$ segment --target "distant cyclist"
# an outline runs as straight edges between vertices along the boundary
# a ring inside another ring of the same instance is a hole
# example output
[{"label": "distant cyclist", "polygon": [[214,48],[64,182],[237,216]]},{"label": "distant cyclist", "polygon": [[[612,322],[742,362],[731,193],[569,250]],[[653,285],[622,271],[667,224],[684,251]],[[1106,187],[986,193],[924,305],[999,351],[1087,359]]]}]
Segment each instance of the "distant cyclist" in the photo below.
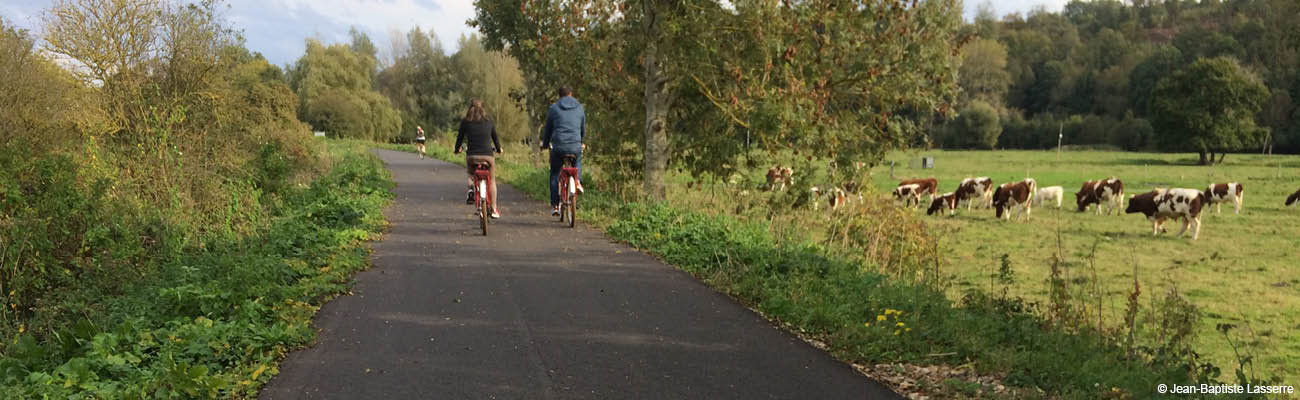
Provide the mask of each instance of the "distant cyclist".
[{"label": "distant cyclist", "polygon": [[426,139],[425,134],[421,126],[417,125],[417,132],[416,141],[421,160],[425,155],[425,145]]},{"label": "distant cyclist", "polygon": [[496,194],[497,190],[495,179],[496,174],[493,153],[502,154],[497,133],[484,108],[482,100],[472,99],[464,119],[460,123],[454,149],[454,154],[460,154],[462,143],[467,144],[466,159],[466,164],[469,175],[469,190],[467,194],[467,203],[473,204],[475,195],[473,185],[474,163],[479,162],[486,162],[490,167],[492,177],[488,183],[488,191],[487,196],[492,207],[491,218],[500,218]]},{"label": "distant cyclist", "polygon": [[[582,152],[585,148],[583,141],[585,133],[585,112],[583,106],[572,95],[572,91],[567,87],[559,87],[558,92],[560,99],[549,107],[540,147],[542,149],[551,148],[550,155],[550,201],[553,209],[551,214],[557,217],[560,213],[559,207],[560,199],[558,191],[559,176],[563,165],[564,156],[572,154],[576,157],[574,166],[580,170]],[[575,188],[579,194],[583,192],[582,184],[578,182]]]}]

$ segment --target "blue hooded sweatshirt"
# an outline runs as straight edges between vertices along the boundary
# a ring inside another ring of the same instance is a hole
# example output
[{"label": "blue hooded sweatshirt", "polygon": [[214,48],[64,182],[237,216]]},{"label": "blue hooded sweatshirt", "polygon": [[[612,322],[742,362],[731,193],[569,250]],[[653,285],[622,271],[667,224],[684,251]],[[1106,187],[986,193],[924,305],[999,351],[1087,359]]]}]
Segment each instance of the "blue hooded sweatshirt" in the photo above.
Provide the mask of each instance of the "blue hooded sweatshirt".
[{"label": "blue hooded sweatshirt", "polygon": [[574,97],[566,96],[554,103],[549,108],[542,139],[542,147],[549,145],[554,151],[566,153],[580,153],[585,130],[585,112],[583,106]]}]

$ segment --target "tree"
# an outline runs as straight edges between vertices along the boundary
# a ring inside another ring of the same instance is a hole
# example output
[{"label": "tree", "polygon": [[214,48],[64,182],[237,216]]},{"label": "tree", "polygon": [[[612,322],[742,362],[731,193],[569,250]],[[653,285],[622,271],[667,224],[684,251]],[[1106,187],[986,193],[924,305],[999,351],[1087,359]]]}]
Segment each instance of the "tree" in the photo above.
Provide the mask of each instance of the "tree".
[{"label": "tree", "polygon": [[1133,68],[1130,73],[1128,93],[1131,105],[1133,104],[1138,116],[1149,116],[1148,107],[1150,103],[1150,96],[1156,85],[1162,78],[1184,66],[1182,52],[1173,46],[1159,46],[1146,59]]},{"label": "tree", "polygon": [[997,111],[990,105],[982,101],[976,100],[962,110],[954,123],[956,129],[957,141],[964,147],[987,149],[994,149],[998,142],[998,138],[1002,131]]},{"label": "tree", "polygon": [[[624,149],[640,144],[644,192],[652,199],[663,197],[663,178],[670,158],[676,158],[692,171],[726,173],[737,166],[735,158],[744,151],[747,136],[759,148],[774,152],[792,147],[815,154],[830,155],[842,161],[876,161],[887,149],[901,146],[916,129],[909,121],[918,115],[947,114],[955,96],[955,49],[962,44],[955,34],[959,21],[959,6],[952,0],[928,0],[909,5],[897,3],[817,1],[781,2],[752,0],[721,2],[578,0],[546,2],[533,0],[478,0],[475,24],[484,32],[489,49],[507,49],[521,62],[532,93],[549,93],[558,82],[575,82],[575,93],[599,100],[599,111],[589,111],[589,123],[603,127],[597,142],[605,154],[625,155]],[[620,132],[642,131],[640,141]]]},{"label": "tree", "polygon": [[498,51],[489,51],[484,48],[478,35],[472,34],[460,37],[457,53],[452,56],[453,69],[458,76],[457,81],[461,86],[459,90],[467,97],[482,99],[503,141],[520,141],[530,134],[529,123],[522,99],[515,100],[524,89],[524,81],[517,62],[505,53]]},{"label": "tree", "polygon": [[1212,162],[1214,153],[1238,150],[1261,143],[1268,129],[1257,127],[1254,118],[1268,98],[1269,92],[1259,80],[1239,66],[1235,59],[1220,57],[1211,59],[1201,59],[1161,80],[1152,94],[1150,107],[1154,126],[1166,150],[1184,149],[1198,151],[1202,165]]},{"label": "tree", "polygon": [[977,39],[967,44],[962,50],[962,59],[959,74],[959,81],[967,100],[978,100],[993,105],[1002,105],[1012,79],[1007,71],[1007,50],[1005,46],[995,40],[985,39]]},{"label": "tree", "polygon": [[338,136],[383,141],[390,140],[401,134],[401,118],[388,99],[371,88],[372,77],[376,68],[376,60],[369,54],[358,53],[348,46],[336,44],[327,47],[313,39],[308,39],[306,53],[298,60],[290,74],[290,84],[300,100],[299,118],[316,128]]}]

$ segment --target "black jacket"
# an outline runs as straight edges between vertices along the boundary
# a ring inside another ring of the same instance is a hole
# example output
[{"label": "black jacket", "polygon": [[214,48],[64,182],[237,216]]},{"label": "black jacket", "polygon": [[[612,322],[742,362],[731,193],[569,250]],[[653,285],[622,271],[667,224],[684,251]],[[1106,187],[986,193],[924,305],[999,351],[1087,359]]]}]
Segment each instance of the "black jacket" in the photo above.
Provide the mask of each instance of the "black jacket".
[{"label": "black jacket", "polygon": [[460,150],[462,143],[467,144],[467,155],[474,155],[489,156],[493,155],[494,151],[500,152],[500,146],[498,136],[493,124],[490,120],[476,121],[472,122],[462,120],[459,127],[455,145],[455,149]]}]

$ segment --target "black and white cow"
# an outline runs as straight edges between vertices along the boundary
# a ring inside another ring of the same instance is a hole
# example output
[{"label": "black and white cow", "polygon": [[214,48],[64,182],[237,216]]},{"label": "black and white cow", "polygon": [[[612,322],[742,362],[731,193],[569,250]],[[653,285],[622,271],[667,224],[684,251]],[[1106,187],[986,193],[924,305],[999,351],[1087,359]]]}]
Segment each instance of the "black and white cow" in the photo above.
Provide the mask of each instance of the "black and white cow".
[{"label": "black and white cow", "polygon": [[1221,212],[1221,204],[1230,201],[1234,204],[1234,213],[1239,214],[1242,206],[1244,193],[1241,183],[1231,182],[1229,183],[1213,184],[1209,184],[1206,191],[1204,193],[1208,204],[1212,204],[1216,205],[1216,214]]},{"label": "black and white cow", "polygon": [[1190,225],[1193,229],[1193,241],[1198,238],[1201,224],[1199,216],[1205,204],[1205,194],[1199,190],[1175,188],[1176,189],[1160,189],[1134,196],[1130,200],[1124,213],[1143,213],[1153,224],[1153,235],[1160,234],[1165,219],[1183,219],[1183,226],[1178,235],[1180,238],[1186,231]]}]

